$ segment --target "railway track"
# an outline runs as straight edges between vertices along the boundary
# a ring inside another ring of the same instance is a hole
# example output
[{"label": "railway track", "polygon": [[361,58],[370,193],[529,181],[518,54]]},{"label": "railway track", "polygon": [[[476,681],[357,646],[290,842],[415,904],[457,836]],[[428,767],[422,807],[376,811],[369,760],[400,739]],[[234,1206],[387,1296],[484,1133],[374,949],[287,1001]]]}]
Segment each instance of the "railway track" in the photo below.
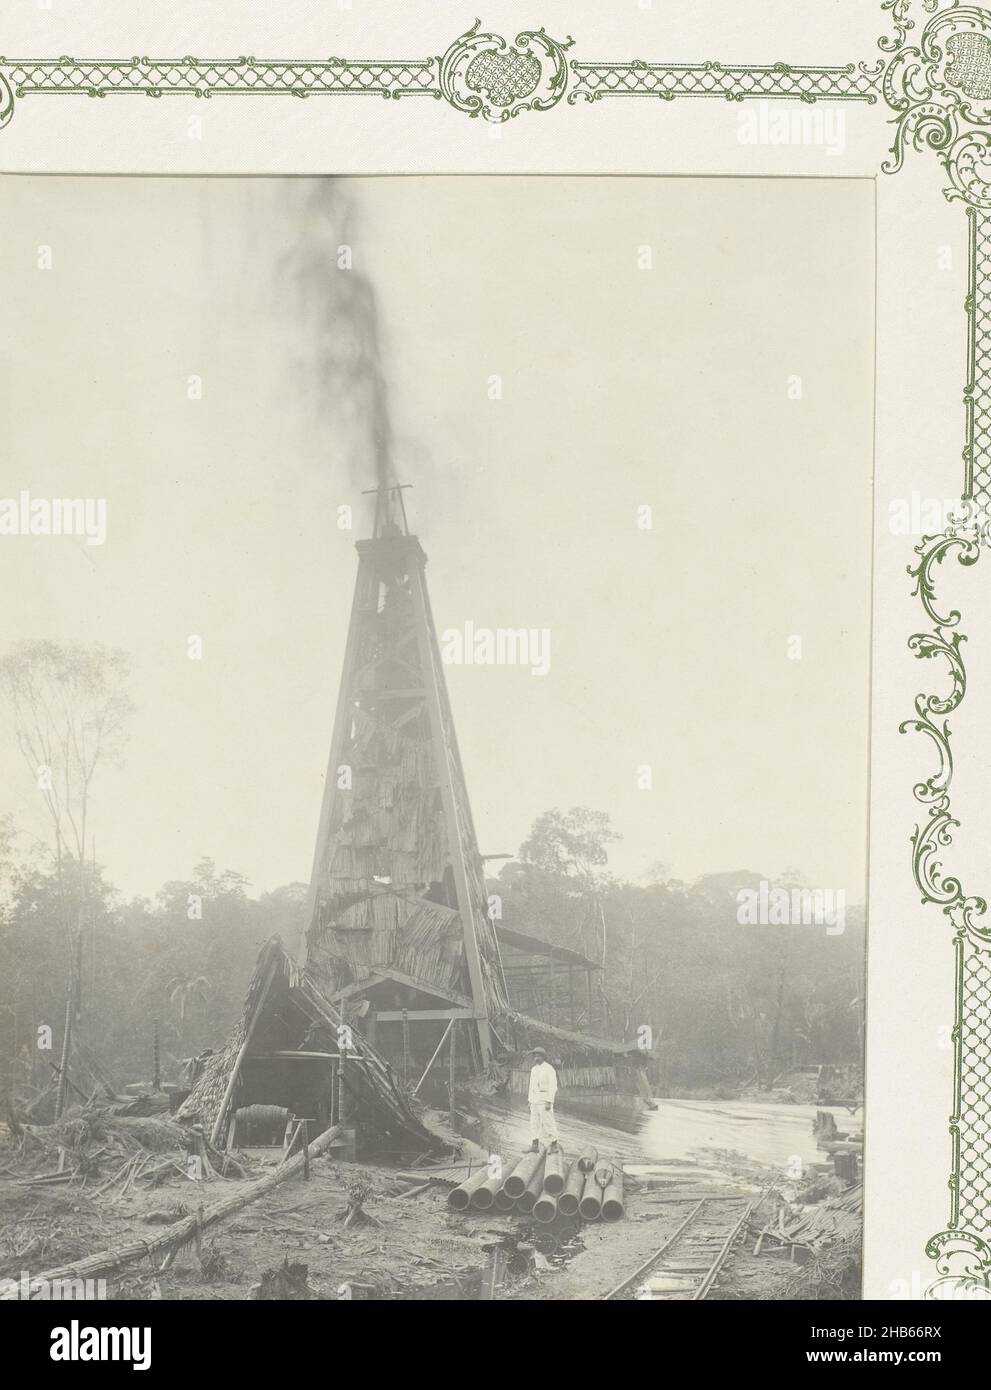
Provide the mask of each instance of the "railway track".
[{"label": "railway track", "polygon": [[733,1202],[703,1198],[692,1206],[682,1222],[653,1255],[622,1282],[603,1296],[602,1300],[697,1301],[706,1299],[716,1285],[719,1275],[758,1200]]}]

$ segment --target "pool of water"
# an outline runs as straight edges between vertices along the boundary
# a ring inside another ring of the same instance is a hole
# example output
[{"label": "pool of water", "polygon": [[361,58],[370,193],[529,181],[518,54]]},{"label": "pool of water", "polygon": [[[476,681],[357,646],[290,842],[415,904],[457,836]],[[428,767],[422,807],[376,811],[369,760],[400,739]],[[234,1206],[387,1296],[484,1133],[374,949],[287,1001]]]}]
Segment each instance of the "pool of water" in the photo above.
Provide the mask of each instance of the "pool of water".
[{"label": "pool of water", "polygon": [[[825,1155],[817,1149],[812,1130],[816,1111],[825,1107],[736,1101],[719,1102],[657,1099],[658,1110],[648,1115],[638,1138],[647,1162],[682,1162],[694,1157],[705,1161],[705,1149],[732,1150],[758,1162],[787,1171],[797,1157],[803,1165],[824,1161]],[[852,1117],[844,1108],[831,1108],[839,1130],[859,1130],[862,1124],[862,1112],[858,1110]]]}]

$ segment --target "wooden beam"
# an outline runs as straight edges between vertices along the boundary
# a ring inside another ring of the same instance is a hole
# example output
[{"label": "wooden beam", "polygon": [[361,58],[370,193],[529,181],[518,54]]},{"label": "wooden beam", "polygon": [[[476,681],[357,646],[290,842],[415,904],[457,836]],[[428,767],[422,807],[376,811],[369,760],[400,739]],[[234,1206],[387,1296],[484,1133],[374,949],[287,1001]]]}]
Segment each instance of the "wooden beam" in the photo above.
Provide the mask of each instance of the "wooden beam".
[{"label": "wooden beam", "polygon": [[427,705],[436,759],[436,773],[439,780],[446,823],[449,855],[453,873],[480,1047],[483,1068],[488,1068],[492,1055],[486,988],[474,916],[474,909],[465,861],[451,766],[452,751],[449,747],[443,718],[442,695],[435,658],[434,647],[422,564],[415,559],[409,569],[421,669],[425,683],[430,691]]},{"label": "wooden beam", "polygon": [[294,953],[300,959],[305,961],[306,934],[313,925],[319,893],[320,882],[333,805],[337,791],[337,771],[346,736],[353,718],[350,689],[354,680],[359,642],[359,628],[364,626],[361,598],[364,591],[362,580],[371,569],[359,559],[359,563],[347,636],[341,683],[339,691],[324,786],[309,887],[303,921],[303,936]]},{"label": "wooden beam", "polygon": [[435,1021],[457,1019],[472,1019],[476,1017],[473,1010],[469,1009],[405,1010],[377,1011],[376,1016],[377,1022],[403,1022],[404,1016],[412,1022],[417,1021]]},{"label": "wooden beam", "polygon": [[356,690],[351,697],[353,701],[374,701],[394,699],[425,699],[429,692],[421,687],[413,688],[367,689]]},{"label": "wooden beam", "polygon": [[331,1002],[338,1003],[362,993],[376,984],[381,982],[381,976],[378,972],[364,980],[341,988],[331,996]]},{"label": "wooden beam", "polygon": [[[76,1262],[47,1270],[35,1278],[47,1281],[88,1278],[111,1274],[128,1262],[146,1258],[153,1261],[155,1256],[177,1249],[194,1238],[196,1233],[242,1209],[305,1168],[308,1158],[301,1154],[285,1162],[265,1176],[188,1216],[180,1222],[168,1226],[160,1235],[152,1237],[149,1233],[82,1258]],[[341,1143],[343,1136],[338,1126],[328,1129],[310,1145],[308,1159],[312,1160]],[[7,1279],[0,1286],[0,1300],[16,1299],[19,1295],[13,1280]]]},{"label": "wooden beam", "polygon": [[360,681],[367,675],[387,663],[391,665],[397,664],[405,668],[409,673],[411,680],[416,681],[419,677],[419,672],[408,662],[398,655],[398,645],[396,652],[373,657],[357,670],[355,680]]},{"label": "wooden beam", "polygon": [[437,1046],[413,1092],[414,1097],[416,1095],[429,1073],[443,1046],[455,1024],[453,1017],[449,1022]]},{"label": "wooden beam", "polygon": [[278,961],[273,961],[270,966],[250,1021],[247,1027],[233,1067],[211,1132],[210,1142],[218,1150],[221,1146],[225,1118],[251,1038],[266,1001],[279,967]]},{"label": "wooden beam", "polygon": [[449,1066],[449,1121],[452,1131],[455,1126],[455,1086],[456,1038],[457,1034],[456,1021],[452,1021],[450,1037]]},{"label": "wooden beam", "polygon": [[472,1009],[472,999],[441,986],[421,980],[385,965],[376,965],[375,972],[377,977],[388,979],[415,989],[422,993],[435,995],[463,1009]]}]

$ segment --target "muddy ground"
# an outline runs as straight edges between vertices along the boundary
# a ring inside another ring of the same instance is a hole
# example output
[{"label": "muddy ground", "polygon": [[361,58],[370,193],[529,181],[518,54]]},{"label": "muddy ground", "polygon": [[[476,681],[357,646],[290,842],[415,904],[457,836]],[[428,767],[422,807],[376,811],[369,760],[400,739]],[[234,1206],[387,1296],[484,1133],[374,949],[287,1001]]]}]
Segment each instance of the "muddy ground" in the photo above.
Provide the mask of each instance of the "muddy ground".
[{"label": "muddy ground", "polygon": [[[720,1116],[718,1104],[705,1104],[705,1114],[685,1125],[686,1143],[667,1138],[668,1157],[657,1158],[657,1116],[636,1137],[561,1115],[562,1143],[570,1155],[593,1143],[603,1155],[628,1166],[626,1219],[614,1224],[588,1223],[560,1249],[532,1253],[534,1226],[516,1214],[458,1214],[447,1209],[447,1193],[465,1169],[423,1167],[415,1171],[366,1164],[352,1165],[329,1158],[314,1160],[309,1182],[298,1176],[204,1233],[198,1251],[191,1243],[165,1268],[149,1259],[133,1262],[107,1281],[110,1299],[241,1300],[258,1297],[258,1286],[272,1282],[272,1296],[326,1299],[480,1299],[498,1248],[502,1279],[495,1297],[511,1300],[585,1300],[601,1298],[656,1250],[701,1197],[750,1201],[774,1183],[786,1185],[786,1152],[778,1169],[739,1151],[717,1147],[685,1148],[701,1124],[707,1137],[723,1138],[750,1117]],[[49,1187],[25,1184],[9,1174],[0,1176],[0,1277],[17,1277],[23,1268],[34,1274],[135,1237],[155,1238],[171,1222],[269,1172],[282,1155],[252,1151],[250,1179],[192,1183],[177,1174],[157,1188],[98,1195],[78,1182]],[[757,1230],[774,1219],[778,1198],[768,1194],[711,1295],[716,1298],[786,1298],[797,1269],[785,1258],[770,1252],[752,1256]],[[513,1159],[526,1145],[525,1118],[516,1110],[492,1106],[483,1114],[482,1147],[469,1150],[465,1160],[477,1164],[487,1150]],[[368,1190],[362,1208],[368,1218],[346,1229],[349,1189],[357,1178]],[[798,1140],[798,1117],[790,1113],[779,1118],[787,1141]],[[783,1144],[762,1130],[762,1156],[778,1153]]]}]

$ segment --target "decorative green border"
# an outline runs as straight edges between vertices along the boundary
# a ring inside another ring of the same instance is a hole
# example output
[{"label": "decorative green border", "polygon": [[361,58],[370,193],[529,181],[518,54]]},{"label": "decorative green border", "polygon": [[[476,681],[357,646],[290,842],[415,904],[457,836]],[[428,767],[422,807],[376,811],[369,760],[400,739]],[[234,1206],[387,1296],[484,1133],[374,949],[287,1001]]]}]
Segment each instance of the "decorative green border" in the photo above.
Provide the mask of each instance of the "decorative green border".
[{"label": "decorative green border", "polygon": [[991,536],[991,95],[991,10],[978,6],[922,0],[923,23],[916,43],[909,42],[920,7],[909,0],[885,0],[884,9],[892,11],[897,36],[880,41],[890,58],[883,75],[883,97],[894,113],[895,138],[883,172],[897,173],[909,150],[935,150],[949,179],[946,198],[964,203],[968,225],[967,380],[964,392],[965,418],[964,473],[960,514],[939,534],[924,536],[916,548],[917,564],[908,567],[927,625],[908,639],[916,659],[938,661],[949,678],[949,690],[916,695],[914,716],[900,727],[928,736],[937,754],[937,769],[912,789],[923,815],[912,836],[912,873],[923,903],[938,907],[951,924],[954,955],[953,1106],[951,1117],[950,1213],[946,1228],[929,1238],[925,1251],[936,1263],[939,1277],[925,1290],[928,1297],[987,1295],[991,1287],[991,975],[991,928],[986,899],[968,891],[958,877],[945,871],[941,859],[959,825],[951,803],[953,769],[950,720],[968,690],[960,611],[944,607],[937,594],[937,575],[948,558],[968,567],[976,564]]},{"label": "decorative green border", "polygon": [[69,56],[37,59],[0,59],[0,127],[12,119],[16,101],[31,95],[84,95],[94,98],[127,95],[212,97],[230,95],[290,96],[301,99],[324,96],[377,96],[389,99],[423,96],[445,101],[466,115],[501,123],[527,110],[548,110],[566,97],[569,104],[615,97],[661,99],[722,97],[735,102],[755,97],[766,99],[879,101],[884,62],[819,68],[781,64],[726,66],[714,61],[691,64],[648,63],[638,59],[621,63],[568,61],[573,39],[555,40],[542,29],[518,32],[512,45],[500,35],[481,31],[478,20],[440,56],[411,59],[260,59],[247,56],[215,59],[183,58],[77,59]]},{"label": "decorative green border", "polygon": [[925,1249],[939,1271],[926,1296],[991,1292],[991,932],[986,900],[969,892],[940,863],[958,825],[951,804],[952,762],[950,721],[968,687],[958,610],[945,610],[937,596],[937,575],[948,558],[972,567],[991,538],[991,157],[991,9],[950,0],[880,0],[895,32],[877,41],[883,58],[840,66],[726,65],[712,61],[690,63],[585,61],[572,58],[573,38],[553,39],[543,28],[519,32],[513,43],[474,24],[440,56],[402,59],[112,58],[0,59],[0,128],[9,124],[20,101],[32,95],[106,96],[326,96],[431,97],[468,116],[498,123],[535,111],[613,98],[832,101],[883,103],[893,112],[894,142],[882,172],[896,174],[910,151],[936,151],[950,182],[945,196],[965,204],[969,235],[969,282],[966,309],[968,355],[962,513],[940,534],[925,536],[917,548],[918,562],[909,568],[927,625],[908,640],[916,658],[944,663],[950,690],[917,695],[914,716],[900,727],[928,736],[938,756],[936,771],[912,790],[923,815],[912,836],[912,873],[923,902],[939,908],[952,926],[955,967],[954,1068],[949,1219],[945,1229],[931,1237]]}]

